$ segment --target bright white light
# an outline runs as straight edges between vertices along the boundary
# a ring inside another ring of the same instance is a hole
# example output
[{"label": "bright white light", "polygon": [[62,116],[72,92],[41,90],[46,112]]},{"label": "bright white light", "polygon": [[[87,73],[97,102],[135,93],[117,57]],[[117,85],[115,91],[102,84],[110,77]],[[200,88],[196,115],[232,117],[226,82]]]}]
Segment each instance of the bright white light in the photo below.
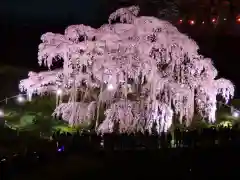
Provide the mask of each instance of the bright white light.
[{"label": "bright white light", "polygon": [[235,111],[236,112],[233,112],[232,116],[236,118],[240,117],[239,116],[239,113]]},{"label": "bright white light", "polygon": [[108,84],[107,89],[110,91],[114,89],[113,85],[112,84]]},{"label": "bright white light", "polygon": [[60,89],[57,90],[57,95],[61,95],[62,94],[62,90]]},{"label": "bright white light", "polygon": [[216,19],[214,17],[212,20],[212,23],[215,23],[216,21]]},{"label": "bright white light", "polygon": [[25,101],[25,98],[24,97],[20,95],[21,96],[18,96],[17,100],[20,104],[21,103]]},{"label": "bright white light", "polygon": [[195,21],[193,20],[191,20],[189,21],[190,25],[194,25],[195,23]]},{"label": "bright white light", "polygon": [[132,90],[132,88],[131,84],[126,85],[128,86],[128,92],[130,93],[134,92]]},{"label": "bright white light", "polygon": [[0,117],[4,117],[4,111],[0,109]]},{"label": "bright white light", "polygon": [[224,18],[224,21],[228,20],[226,19],[228,18]]}]

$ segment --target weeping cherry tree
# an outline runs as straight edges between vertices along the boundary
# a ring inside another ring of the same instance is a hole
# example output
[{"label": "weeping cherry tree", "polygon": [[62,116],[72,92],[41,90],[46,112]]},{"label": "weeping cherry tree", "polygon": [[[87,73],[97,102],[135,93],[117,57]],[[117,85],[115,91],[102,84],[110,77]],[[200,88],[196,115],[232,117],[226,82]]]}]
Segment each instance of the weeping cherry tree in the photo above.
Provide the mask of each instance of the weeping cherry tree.
[{"label": "weeping cherry tree", "polygon": [[[57,99],[57,105],[53,115],[60,116],[72,126],[76,126],[82,123],[95,124],[96,131],[103,133],[117,131],[121,133],[141,131],[150,131],[165,132],[171,127],[174,118],[187,126],[191,124],[194,114],[198,114],[210,122],[215,122],[216,98],[219,94],[227,102],[234,94],[234,86],[228,79],[216,79],[217,71],[214,67],[211,60],[199,54],[197,44],[187,36],[181,33],[171,23],[152,17],[138,16],[139,8],[135,6],[118,9],[109,16],[108,24],[103,25],[97,29],[84,25],[73,25],[66,28],[64,34],[47,33],[41,36],[42,43],[39,45],[38,64],[47,66],[50,71],[35,73],[29,73],[29,78],[20,81],[20,89],[28,94],[30,100],[33,94],[42,95],[56,91],[62,93],[56,93]],[[51,69],[53,62],[63,60],[63,67],[57,70]]]}]

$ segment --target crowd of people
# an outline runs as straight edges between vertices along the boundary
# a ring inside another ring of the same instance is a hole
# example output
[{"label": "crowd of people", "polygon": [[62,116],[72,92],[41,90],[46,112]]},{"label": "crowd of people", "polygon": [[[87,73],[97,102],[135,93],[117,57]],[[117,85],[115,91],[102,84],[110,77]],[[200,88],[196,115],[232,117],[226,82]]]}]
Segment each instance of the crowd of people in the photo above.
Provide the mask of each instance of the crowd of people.
[{"label": "crowd of people", "polygon": [[226,127],[214,128],[206,128],[190,130],[185,130],[175,129],[173,132],[157,134],[150,134],[146,131],[145,133],[139,132],[127,134],[120,134],[116,133],[106,134],[96,134],[95,132],[87,131],[79,131],[74,134],[66,133],[58,131],[54,132],[50,138],[42,138],[35,136],[28,132],[20,132],[4,127],[2,127],[0,131],[0,155],[7,154],[10,152],[26,151],[30,149],[45,149],[47,146],[54,149],[64,147],[64,151],[69,150],[67,151],[102,150],[140,150],[149,149],[170,148],[187,147],[191,148],[198,147],[211,147],[218,146],[240,145],[240,133],[239,129],[234,127],[230,128]]},{"label": "crowd of people", "polygon": [[146,131],[145,133],[140,132],[127,134],[120,134],[116,133],[106,134],[97,134],[93,132],[85,131],[87,132],[78,132],[73,135],[66,133],[60,134],[59,132],[55,132],[51,138],[60,144],[64,144],[67,148],[81,150],[90,149],[94,150],[98,149],[111,150],[141,150],[148,149],[171,148],[177,148],[186,147],[190,148],[199,147],[217,147],[235,146],[240,144],[240,132],[238,127],[221,127],[217,128],[213,127],[211,128],[195,129],[189,130],[185,130],[175,129],[175,131],[167,133],[155,134],[150,134]]},{"label": "crowd of people", "polygon": [[163,133],[159,135],[146,133],[118,134],[116,133],[100,135],[93,132],[87,131],[78,132],[75,134],[54,132],[51,138],[47,139],[32,136],[26,132],[19,132],[6,128],[2,127],[0,131],[0,165],[1,171],[0,176],[11,175],[21,172],[28,171],[32,168],[36,169],[40,164],[56,160],[60,156],[68,154],[76,154],[100,152],[125,152],[129,150],[132,152],[146,152],[146,150],[158,150],[171,148],[177,149],[181,148],[190,149],[216,147],[238,147],[240,144],[240,132],[238,128],[212,128],[189,130],[182,131],[178,129],[170,133]]}]

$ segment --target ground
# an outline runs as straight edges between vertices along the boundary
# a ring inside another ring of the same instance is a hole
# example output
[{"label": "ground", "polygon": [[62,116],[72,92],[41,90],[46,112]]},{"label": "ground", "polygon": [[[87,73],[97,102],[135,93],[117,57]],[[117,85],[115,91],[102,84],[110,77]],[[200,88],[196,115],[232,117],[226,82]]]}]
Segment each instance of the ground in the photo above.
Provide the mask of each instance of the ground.
[{"label": "ground", "polygon": [[4,116],[6,126],[7,126],[12,129],[23,131],[29,131],[33,133],[34,134],[49,137],[52,133],[54,131],[59,130],[65,132],[71,132],[75,131],[75,129],[68,126],[68,124],[63,121],[58,119],[54,119],[51,115],[55,107],[55,99],[49,96],[45,96],[47,97],[40,97],[34,98],[34,100],[30,102],[20,103],[18,103],[13,100],[10,101],[6,104],[4,104],[3,108],[5,116],[5,118]]},{"label": "ground", "polygon": [[[72,133],[72,132],[76,131],[76,128],[69,127],[68,124],[63,121],[52,117],[52,113],[55,109],[56,103],[55,99],[53,95],[45,96],[39,97],[41,96],[34,97],[31,102],[26,101],[22,103],[17,102],[17,98],[9,99],[6,103],[5,101],[1,102],[1,106],[3,111],[5,115],[4,119],[5,121],[5,125],[12,129],[16,130],[25,131],[30,131],[34,135],[40,135],[43,137],[48,137],[52,135],[53,131],[59,130],[63,132],[68,132]],[[240,118],[232,116],[230,108],[225,106],[219,106],[218,110],[216,115],[217,119],[216,123],[212,125],[215,126],[228,126],[236,123],[240,125]],[[191,128],[207,127],[212,126],[206,122],[205,122],[200,118],[195,115]],[[240,107],[240,100],[236,99],[230,102],[236,108]],[[185,128],[181,125],[177,125],[181,128]]]},{"label": "ground", "polygon": [[[59,130],[63,132],[69,132],[71,133],[77,130],[68,126],[68,124],[63,121],[58,119],[54,119],[51,115],[55,107],[55,99],[51,96],[44,96],[42,97],[35,97],[32,102],[18,103],[17,104],[16,100],[9,100],[7,104],[4,104],[3,108],[5,115],[5,124],[12,129],[16,130],[25,131],[29,131],[36,135],[40,135],[44,137],[50,137],[53,131]],[[217,115],[217,122],[213,125],[220,126],[226,126],[234,124],[240,122],[238,118],[231,116],[230,109],[223,106],[218,109]],[[205,127],[209,127],[210,125],[203,121],[197,118],[193,121],[192,128]],[[235,101],[235,105],[237,101],[238,103],[238,100]]]}]

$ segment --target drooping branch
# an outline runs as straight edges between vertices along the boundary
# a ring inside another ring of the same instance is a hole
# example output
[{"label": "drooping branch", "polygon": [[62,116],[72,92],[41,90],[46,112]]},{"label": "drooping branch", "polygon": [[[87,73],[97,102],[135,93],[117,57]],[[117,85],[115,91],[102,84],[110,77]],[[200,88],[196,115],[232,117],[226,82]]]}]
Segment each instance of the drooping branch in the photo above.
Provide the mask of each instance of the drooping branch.
[{"label": "drooping branch", "polygon": [[[234,94],[234,86],[230,81],[223,79],[216,79],[218,73],[213,64],[211,59],[201,56],[198,52],[199,48],[195,42],[187,36],[181,33],[171,23],[152,17],[143,16],[137,17],[140,8],[134,6],[127,8],[122,8],[110,15],[108,24],[96,29],[83,25],[74,25],[67,28],[64,35],[49,33],[44,34],[41,38],[42,42],[39,47],[39,62],[51,67],[54,61],[60,59],[64,61],[62,69],[58,72],[53,70],[51,75],[45,72],[37,74],[31,74],[28,79],[21,81],[20,88],[29,92],[44,92],[61,87],[65,95],[69,97],[69,102],[61,104],[57,107],[55,114],[62,114],[65,120],[73,125],[90,120],[99,118],[100,105],[104,107],[105,114],[99,127],[99,132],[110,132],[114,131],[125,132],[152,130],[159,132],[166,131],[171,126],[173,117],[177,117],[181,123],[191,124],[194,114],[199,113],[203,118],[215,123],[216,101],[216,96],[221,95],[227,102]],[[90,102],[94,102],[97,115],[90,118],[86,113]],[[113,23],[118,17],[121,23]]]}]

